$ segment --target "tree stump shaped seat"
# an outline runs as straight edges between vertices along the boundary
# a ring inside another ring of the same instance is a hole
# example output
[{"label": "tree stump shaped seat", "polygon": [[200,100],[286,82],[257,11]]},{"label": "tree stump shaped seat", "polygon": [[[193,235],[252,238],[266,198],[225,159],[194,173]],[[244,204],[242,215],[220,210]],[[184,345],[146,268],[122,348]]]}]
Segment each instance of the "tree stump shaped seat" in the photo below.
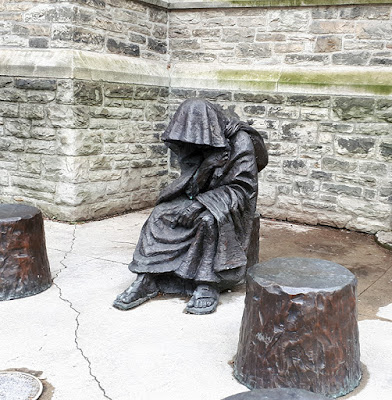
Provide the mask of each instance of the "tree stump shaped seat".
[{"label": "tree stump shaped seat", "polygon": [[277,389],[257,389],[247,392],[241,393],[224,398],[223,400],[329,400],[327,397],[307,391],[301,389],[283,388],[279,388]]},{"label": "tree stump shaped seat", "polygon": [[42,214],[39,209],[34,207],[20,204],[2,204],[0,207],[0,301],[9,300],[30,296],[37,294],[45,290],[51,286],[51,274],[46,249],[43,221]]},{"label": "tree stump shaped seat", "polygon": [[234,373],[237,379],[249,388],[295,388],[304,389],[330,397],[341,396],[353,390],[359,383],[361,376],[356,304],[356,278],[350,271],[338,264],[323,260],[307,258],[277,258],[249,268],[247,276],[247,291],[237,354],[234,365]]}]

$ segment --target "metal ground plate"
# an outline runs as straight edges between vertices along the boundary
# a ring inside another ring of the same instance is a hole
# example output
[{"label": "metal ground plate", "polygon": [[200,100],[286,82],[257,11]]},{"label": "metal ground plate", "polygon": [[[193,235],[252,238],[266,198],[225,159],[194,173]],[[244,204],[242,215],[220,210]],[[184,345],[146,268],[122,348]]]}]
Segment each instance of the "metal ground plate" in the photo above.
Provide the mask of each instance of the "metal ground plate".
[{"label": "metal ground plate", "polygon": [[40,396],[42,394],[43,386],[40,380],[32,375],[26,373],[14,371],[7,371],[5,372],[0,372],[0,400],[37,400]]}]

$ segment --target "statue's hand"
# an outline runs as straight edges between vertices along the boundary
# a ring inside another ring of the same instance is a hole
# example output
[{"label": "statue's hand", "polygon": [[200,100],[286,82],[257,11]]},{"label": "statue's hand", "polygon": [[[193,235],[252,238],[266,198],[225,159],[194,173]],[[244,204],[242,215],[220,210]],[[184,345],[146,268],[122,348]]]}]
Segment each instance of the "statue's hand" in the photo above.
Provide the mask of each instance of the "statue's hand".
[{"label": "statue's hand", "polygon": [[174,228],[178,225],[188,228],[192,227],[193,224],[198,215],[200,215],[203,210],[204,210],[204,207],[200,202],[196,201],[189,206],[185,208],[178,214],[176,218],[173,222],[171,226],[173,228]]},{"label": "statue's hand", "polygon": [[208,155],[205,159],[202,164],[202,167],[205,166],[209,168],[214,167],[220,167],[224,166],[227,161],[229,157],[229,152],[226,150],[222,151],[215,151]]}]

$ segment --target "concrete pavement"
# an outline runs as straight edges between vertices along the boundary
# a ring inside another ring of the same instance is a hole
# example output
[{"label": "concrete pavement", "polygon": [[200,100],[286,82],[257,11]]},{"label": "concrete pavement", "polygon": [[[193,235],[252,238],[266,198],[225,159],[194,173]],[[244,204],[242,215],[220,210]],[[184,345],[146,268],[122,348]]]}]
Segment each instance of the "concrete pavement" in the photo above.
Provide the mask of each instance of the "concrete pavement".
[{"label": "concrete pavement", "polygon": [[[48,254],[54,281],[51,288],[37,296],[0,303],[0,370],[15,369],[32,371],[43,379],[45,390],[42,400],[145,400],[156,399],[216,400],[247,390],[233,378],[231,362],[236,351],[245,295],[244,287],[232,292],[222,294],[217,312],[202,317],[183,313],[187,299],[168,296],[157,298],[133,310],[123,312],[112,307],[113,299],[131,283],[135,276],[127,270],[142,225],[150,211],[142,211],[99,221],[73,225],[45,220]],[[263,220],[261,230],[261,261],[278,256],[304,256],[328,259],[350,268],[358,277],[361,360],[364,365],[364,377],[359,388],[348,396],[352,400],[392,400],[392,252],[377,245],[372,236],[330,228],[310,227],[280,222]]]}]

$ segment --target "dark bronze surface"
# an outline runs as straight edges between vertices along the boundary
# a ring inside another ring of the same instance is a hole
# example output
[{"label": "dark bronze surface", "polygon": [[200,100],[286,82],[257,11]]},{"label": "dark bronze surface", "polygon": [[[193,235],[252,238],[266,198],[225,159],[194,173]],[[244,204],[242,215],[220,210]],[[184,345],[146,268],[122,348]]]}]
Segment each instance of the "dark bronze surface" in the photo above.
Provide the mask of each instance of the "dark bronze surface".
[{"label": "dark bronze surface", "polygon": [[329,396],[341,396],[353,390],[359,383],[361,377],[356,302],[356,278],[352,273],[340,265],[324,260],[301,258],[277,258],[250,268],[247,275],[247,292],[238,348],[234,366],[236,379],[250,388],[299,388]]},{"label": "dark bronze surface", "polygon": [[219,291],[231,288],[244,280],[247,264],[257,261],[258,251],[258,220],[254,218],[256,207],[258,185],[257,174],[268,162],[267,152],[261,135],[247,123],[227,118],[221,108],[202,99],[189,99],[182,103],[177,110],[162,137],[165,143],[176,157],[181,170],[180,176],[160,192],[157,204],[143,228],[129,269],[139,275],[136,282],[116,299],[114,306],[121,309],[132,308],[153,297],[158,293],[193,293],[193,297],[188,305],[187,312],[198,313],[213,312],[218,304]]},{"label": "dark bronze surface", "polygon": [[276,389],[257,389],[247,392],[241,393],[227,397],[222,400],[328,400],[328,398],[319,394],[314,393],[300,389],[282,388]]},{"label": "dark bronze surface", "polygon": [[44,231],[42,214],[37,208],[29,206],[17,204],[4,204],[0,206],[0,300],[10,300],[33,295],[41,292],[47,289],[51,284],[51,277],[49,264],[47,256]]}]

